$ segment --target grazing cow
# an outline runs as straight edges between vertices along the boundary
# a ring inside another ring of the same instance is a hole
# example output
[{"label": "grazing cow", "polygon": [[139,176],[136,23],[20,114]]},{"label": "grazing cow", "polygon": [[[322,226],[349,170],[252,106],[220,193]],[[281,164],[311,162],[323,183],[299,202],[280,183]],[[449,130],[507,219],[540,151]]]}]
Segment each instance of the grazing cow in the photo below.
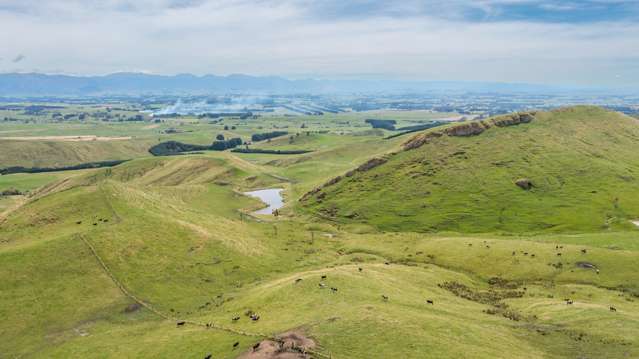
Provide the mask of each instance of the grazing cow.
[{"label": "grazing cow", "polygon": [[535,257],[535,254],[531,254],[531,257]]},{"label": "grazing cow", "polygon": [[258,321],[260,318],[260,316],[256,314],[252,314],[250,317],[251,320],[254,321]]},{"label": "grazing cow", "polygon": [[82,221],[77,221],[76,224],[78,225],[82,224]]},{"label": "grazing cow", "polygon": [[471,247],[472,245],[472,243],[468,243],[468,246]]},{"label": "grazing cow", "polygon": [[239,342],[235,342],[233,345],[233,348],[237,348],[238,347],[240,343]]},{"label": "grazing cow", "polygon": [[184,321],[179,321],[176,323],[179,328],[179,326],[183,326],[187,323]]},{"label": "grazing cow", "polygon": [[611,308],[609,308],[611,312],[616,312],[617,310],[615,307],[611,306],[609,307]]},{"label": "grazing cow", "polygon": [[599,274],[600,272],[600,270],[598,269],[596,269],[596,274]]},{"label": "grazing cow", "polygon": [[573,303],[573,301],[569,299],[567,300],[566,301],[567,306],[568,305],[572,305]]},{"label": "grazing cow", "polygon": [[93,223],[93,226],[97,226],[98,223]]},{"label": "grazing cow", "polygon": [[390,263],[388,262],[383,263],[386,265],[390,265]]},{"label": "grazing cow", "polygon": [[515,256],[516,254],[516,253],[514,250],[512,253],[512,256]]},{"label": "grazing cow", "polygon": [[234,321],[238,321],[240,318],[240,316],[236,316],[231,319]]},{"label": "grazing cow", "polygon": [[428,303],[426,304],[429,304],[434,305],[434,301],[429,299],[425,301]]},{"label": "grazing cow", "polygon": [[527,256],[528,254],[528,252],[524,252],[524,255]]},{"label": "grazing cow", "polygon": [[581,249],[581,253],[586,254],[587,252],[587,250],[585,249]]},{"label": "grazing cow", "polygon": [[333,287],[330,288],[332,292],[336,292],[339,290],[337,288]]},{"label": "grazing cow", "polygon": [[212,359],[212,354],[208,354],[203,358],[206,359]]},{"label": "grazing cow", "polygon": [[557,253],[557,256],[561,256],[562,254],[561,253]]},{"label": "grazing cow", "polygon": [[302,281],[302,278],[299,278],[295,280],[295,283],[298,283]]},{"label": "grazing cow", "polygon": [[322,280],[327,279],[327,275],[322,275],[321,278]]},{"label": "grazing cow", "polygon": [[323,283],[320,283],[318,284],[321,289],[325,288],[327,286]]},{"label": "grazing cow", "polygon": [[389,299],[389,297],[385,295],[382,295],[382,298],[384,301],[388,301]]}]

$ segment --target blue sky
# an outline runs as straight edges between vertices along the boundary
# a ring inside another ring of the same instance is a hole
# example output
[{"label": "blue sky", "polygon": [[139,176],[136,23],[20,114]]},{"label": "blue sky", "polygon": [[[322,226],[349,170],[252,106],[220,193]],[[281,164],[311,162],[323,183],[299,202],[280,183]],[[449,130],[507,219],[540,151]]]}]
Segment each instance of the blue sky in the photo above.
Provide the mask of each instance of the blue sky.
[{"label": "blue sky", "polygon": [[607,86],[639,86],[639,0],[537,0],[450,0],[446,1],[328,0],[0,0],[0,72],[35,71],[52,73],[101,74],[122,71],[137,71],[166,74],[191,73],[278,75],[290,77],[352,78],[395,78],[400,79],[526,82]]}]

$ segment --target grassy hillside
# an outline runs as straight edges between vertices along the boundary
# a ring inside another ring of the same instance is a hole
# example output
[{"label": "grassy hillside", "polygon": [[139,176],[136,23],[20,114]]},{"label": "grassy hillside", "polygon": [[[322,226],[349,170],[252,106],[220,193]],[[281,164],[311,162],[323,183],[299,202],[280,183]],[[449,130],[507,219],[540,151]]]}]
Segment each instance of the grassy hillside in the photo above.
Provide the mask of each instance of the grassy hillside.
[{"label": "grassy hillside", "polygon": [[0,146],[2,150],[0,154],[0,168],[15,166],[32,167],[61,167],[90,162],[129,159],[148,155],[148,150],[151,142],[136,140],[114,141],[96,141],[74,142],[52,141],[28,141],[0,140]]},{"label": "grassy hillside", "polygon": [[[115,167],[74,172],[71,176],[51,174],[57,178],[9,177],[5,184],[25,182],[32,194],[19,199],[22,205],[0,218],[0,348],[0,357],[48,358],[69,357],[111,358],[140,357],[236,358],[264,338],[296,329],[318,342],[314,358],[354,358],[626,358],[639,357],[639,277],[633,266],[639,261],[639,247],[634,229],[625,232],[599,231],[589,234],[544,234],[540,236],[455,235],[400,232],[379,233],[352,218],[347,225],[297,215],[299,192],[393,149],[404,140],[376,142],[373,136],[356,141],[343,137],[310,136],[298,145],[321,149],[317,153],[283,157],[263,157],[220,152],[197,155],[140,158]],[[246,214],[261,204],[240,194],[241,190],[284,187],[288,206],[279,217],[256,219]],[[487,130],[479,136],[451,139],[476,141],[492,133],[535,125],[537,120],[519,126]],[[393,162],[384,164],[343,180],[360,178]],[[246,314],[250,310],[261,317],[253,322]],[[429,144],[408,152],[418,153]],[[54,180],[37,190],[33,187]]]},{"label": "grassy hillside", "polygon": [[[358,171],[335,184],[321,188],[303,202],[304,206],[314,213],[342,222],[366,223],[385,230],[401,231],[514,232],[588,232],[615,229],[631,229],[630,220],[639,218],[639,124],[636,119],[594,107],[577,107],[537,113],[531,122],[509,126],[493,125],[479,134],[466,136],[464,131],[474,131],[470,125],[454,125],[449,131],[436,129],[416,136],[405,145],[406,149],[386,158],[386,162],[366,171]],[[533,186],[529,191],[515,185],[518,179],[529,179]]]}]

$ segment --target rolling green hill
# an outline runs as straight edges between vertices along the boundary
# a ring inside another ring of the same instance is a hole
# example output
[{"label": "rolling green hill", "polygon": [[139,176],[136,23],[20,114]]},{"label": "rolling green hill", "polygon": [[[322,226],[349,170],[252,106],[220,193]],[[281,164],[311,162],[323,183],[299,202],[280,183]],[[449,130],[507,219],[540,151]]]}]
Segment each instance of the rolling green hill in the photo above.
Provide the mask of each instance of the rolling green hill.
[{"label": "rolling green hill", "polygon": [[31,167],[62,167],[76,165],[84,163],[111,160],[125,160],[148,155],[148,149],[151,145],[149,141],[136,140],[116,141],[89,141],[79,142],[45,141],[38,140],[28,141],[0,140],[0,146],[2,150],[0,154],[0,168],[16,166]]},{"label": "rolling green hill", "polygon": [[[301,192],[365,159],[395,149],[398,142],[371,138],[352,144],[350,139],[308,136],[305,140],[319,151],[287,158],[217,152],[195,155],[138,158],[114,167],[51,174],[46,181],[34,175],[10,177],[11,181],[30,182],[30,194],[16,199],[16,207],[0,217],[0,344],[0,357],[47,358],[89,357],[104,358],[144,357],[163,358],[237,358],[262,340],[293,330],[318,342],[311,358],[630,358],[639,356],[639,274],[634,268],[639,259],[636,229],[611,221],[610,230],[584,234],[545,233],[539,236],[459,235],[375,231],[373,219],[362,225],[361,218],[310,218],[296,200]],[[504,144],[500,131],[542,131],[548,122],[564,115],[568,125],[578,112],[617,119],[626,137],[619,135],[619,149],[635,139],[626,117],[596,109],[582,108],[570,111],[536,114],[534,120],[514,126],[498,127],[499,121],[487,120],[483,133],[470,137],[419,134],[409,143],[416,148],[373,161],[301,203],[314,203],[323,192],[328,202],[333,188],[380,178],[366,176],[410,155],[438,153],[428,141],[443,143],[442,154],[453,150],[450,143],[466,141],[469,148],[486,138]],[[255,217],[249,214],[261,204],[239,193],[247,189],[284,187],[287,206],[279,217]],[[515,186],[510,178],[505,184],[528,196],[540,193],[539,177],[528,174],[535,187],[527,192]],[[597,138],[589,126],[611,127],[584,116],[582,130]],[[374,197],[379,207],[402,206],[392,197]],[[628,166],[618,158],[632,157],[629,152],[617,154],[611,171]],[[577,143],[572,138],[561,148],[569,149]],[[259,314],[259,320],[249,320],[249,311]],[[629,211],[620,198],[619,211]],[[554,158],[568,164],[557,152]],[[333,223],[337,219],[350,224]]]},{"label": "rolling green hill", "polygon": [[[534,232],[590,232],[614,229],[632,229],[630,221],[639,217],[639,123],[636,119],[594,107],[575,107],[531,114],[503,116],[478,123],[456,124],[442,130],[436,129],[419,134],[405,143],[402,151],[378,159],[309,193],[302,201],[302,205],[311,212],[336,221],[366,223],[384,230],[432,232],[436,231],[529,233]],[[523,189],[515,184],[519,180],[530,185],[531,189]]]}]

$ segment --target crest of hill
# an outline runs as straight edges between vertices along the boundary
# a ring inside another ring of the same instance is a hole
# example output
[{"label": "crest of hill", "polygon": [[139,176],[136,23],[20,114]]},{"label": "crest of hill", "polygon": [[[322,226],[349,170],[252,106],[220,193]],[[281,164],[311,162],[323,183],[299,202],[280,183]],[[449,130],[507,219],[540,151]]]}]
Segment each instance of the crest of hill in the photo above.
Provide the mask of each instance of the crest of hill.
[{"label": "crest of hill", "polygon": [[636,177],[639,172],[639,121],[622,114],[590,106],[576,106],[545,112],[528,112],[501,116],[477,122],[469,122],[423,132],[408,140],[398,152],[374,159],[306,194],[301,200],[302,206],[312,213],[335,221],[367,223],[383,230],[410,231],[502,232],[507,233],[568,232],[589,232],[614,229],[632,229],[630,221],[639,217],[639,183]]}]

